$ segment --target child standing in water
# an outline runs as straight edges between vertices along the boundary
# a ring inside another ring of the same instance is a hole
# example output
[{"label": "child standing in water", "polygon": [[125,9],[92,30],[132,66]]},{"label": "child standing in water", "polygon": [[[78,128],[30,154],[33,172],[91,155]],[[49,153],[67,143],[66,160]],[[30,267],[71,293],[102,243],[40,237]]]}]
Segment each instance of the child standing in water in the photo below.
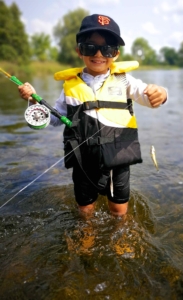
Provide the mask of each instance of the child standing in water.
[{"label": "child standing in water", "polygon": [[[127,62],[115,62],[120,53],[119,47],[126,45],[120,35],[120,31],[119,27],[113,19],[107,16],[95,14],[85,17],[82,21],[80,29],[76,36],[77,47],[76,50],[79,57],[83,60],[85,67],[79,68],[75,68],[55,73],[55,79],[64,81],[63,90],[54,107],[59,113],[68,117],[72,122],[72,128],[65,127],[64,136],[65,164],[66,168],[73,168],[73,177],[75,198],[81,211],[85,213],[93,213],[98,194],[107,195],[108,199],[109,208],[112,214],[116,216],[121,216],[127,213],[130,190],[130,165],[142,162],[136,119],[134,113],[132,100],[144,106],[151,108],[156,108],[162,105],[167,99],[167,95],[166,91],[163,87],[153,84],[147,84],[125,73],[138,67],[138,63],[133,61]],[[31,100],[34,104],[35,102],[30,95],[36,92],[30,84],[26,83],[18,88],[22,98]],[[50,124],[54,126],[63,125],[59,119],[52,115]]]}]

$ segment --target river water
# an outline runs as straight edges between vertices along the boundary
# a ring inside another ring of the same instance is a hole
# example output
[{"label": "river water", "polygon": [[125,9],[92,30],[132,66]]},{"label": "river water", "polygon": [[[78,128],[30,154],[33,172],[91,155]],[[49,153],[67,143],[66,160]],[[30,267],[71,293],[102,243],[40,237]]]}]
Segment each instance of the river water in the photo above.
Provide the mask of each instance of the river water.
[{"label": "river water", "polygon": [[[183,84],[183,70],[158,70],[154,71],[136,71],[132,73],[136,78],[140,78],[148,83],[156,83],[168,88],[169,99],[167,104],[160,108],[152,110],[139,105],[135,105],[144,164],[131,166],[131,192],[128,215],[123,218],[113,218],[108,211],[106,198],[102,196],[98,197],[96,212],[90,220],[79,215],[74,199],[71,171],[64,168],[63,159],[62,127],[56,129],[50,126],[42,130],[33,130],[27,126],[24,117],[27,103],[20,98],[17,91],[17,86],[5,78],[0,79],[0,206],[6,203],[0,210],[0,299],[44,299],[48,300],[67,299],[114,299],[140,299],[183,299],[183,158],[183,102],[182,98]],[[52,105],[59,95],[61,90],[61,83],[55,81],[50,77],[29,79],[39,94]],[[150,157],[150,145],[155,146],[159,169],[158,173],[155,168]],[[19,78],[23,81],[28,79]]]}]

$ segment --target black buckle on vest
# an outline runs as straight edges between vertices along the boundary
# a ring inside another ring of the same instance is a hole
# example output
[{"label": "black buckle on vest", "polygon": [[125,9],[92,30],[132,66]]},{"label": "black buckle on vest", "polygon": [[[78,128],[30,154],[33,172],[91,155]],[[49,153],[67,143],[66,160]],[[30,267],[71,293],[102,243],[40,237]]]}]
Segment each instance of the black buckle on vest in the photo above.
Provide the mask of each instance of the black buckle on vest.
[{"label": "black buckle on vest", "polygon": [[83,110],[90,110],[90,106],[89,101],[85,102],[83,104]]},{"label": "black buckle on vest", "polygon": [[83,110],[90,110],[100,108],[100,101],[99,100],[95,100],[93,101],[87,101],[82,104],[83,108]]}]

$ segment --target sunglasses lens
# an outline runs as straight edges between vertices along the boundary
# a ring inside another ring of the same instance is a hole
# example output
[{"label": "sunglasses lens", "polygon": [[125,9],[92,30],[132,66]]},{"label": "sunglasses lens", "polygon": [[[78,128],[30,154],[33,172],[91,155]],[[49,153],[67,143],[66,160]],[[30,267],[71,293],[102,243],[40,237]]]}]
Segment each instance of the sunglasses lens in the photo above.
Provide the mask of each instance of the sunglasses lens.
[{"label": "sunglasses lens", "polygon": [[96,45],[89,44],[81,43],[79,46],[80,51],[82,55],[87,56],[92,56],[96,54],[97,50],[95,46]]},{"label": "sunglasses lens", "polygon": [[87,56],[93,56],[98,52],[96,51],[100,50],[103,56],[111,58],[116,56],[118,52],[118,46],[112,46],[106,45],[102,46],[94,45],[95,44],[80,43],[79,45],[79,49],[82,55]]},{"label": "sunglasses lens", "polygon": [[116,56],[118,51],[118,50],[117,46],[111,46],[105,45],[107,46],[102,46],[101,48],[101,52],[104,57],[108,57],[111,58]]}]

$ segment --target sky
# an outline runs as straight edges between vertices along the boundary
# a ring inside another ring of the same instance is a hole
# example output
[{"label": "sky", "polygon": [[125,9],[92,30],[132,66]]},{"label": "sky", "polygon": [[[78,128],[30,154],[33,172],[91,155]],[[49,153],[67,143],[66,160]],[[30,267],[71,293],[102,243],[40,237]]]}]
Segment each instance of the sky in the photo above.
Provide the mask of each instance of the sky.
[{"label": "sky", "polygon": [[9,6],[13,2],[17,4],[22,14],[21,18],[25,25],[26,32],[30,35],[43,32],[50,35],[54,45],[53,30],[54,26],[61,20],[65,14],[78,8],[82,8],[86,10],[91,14],[102,14],[107,15],[114,19],[119,25],[122,37],[125,42],[124,53],[131,53],[131,48],[132,44],[136,38],[142,37],[146,39],[151,47],[158,52],[163,47],[168,46],[178,50],[183,39],[183,0],[167,0],[163,1],[159,0],[68,0],[15,0],[3,0]]}]

